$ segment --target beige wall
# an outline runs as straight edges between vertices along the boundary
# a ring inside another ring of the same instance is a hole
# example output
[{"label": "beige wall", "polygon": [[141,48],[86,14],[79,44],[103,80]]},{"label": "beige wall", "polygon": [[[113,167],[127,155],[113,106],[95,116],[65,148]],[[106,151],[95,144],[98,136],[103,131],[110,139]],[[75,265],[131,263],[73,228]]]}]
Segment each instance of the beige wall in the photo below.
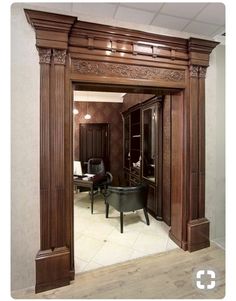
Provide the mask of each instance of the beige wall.
[{"label": "beige wall", "polygon": [[[12,272],[12,290],[35,285],[35,256],[39,248],[39,72],[38,55],[35,46],[35,36],[32,28],[27,22],[23,12],[23,7],[40,9],[40,5],[18,4],[13,4],[12,9],[12,43],[11,47],[12,53],[12,135],[12,223],[12,262],[11,266]],[[222,72],[224,68],[224,46],[218,46],[211,58],[211,65],[208,70],[208,76],[206,84],[206,178],[206,216],[211,220],[211,238],[219,242],[224,238],[224,111],[224,77]],[[61,5],[56,4],[48,10],[59,12],[72,13],[70,3]],[[116,21],[113,25],[141,29],[154,32],[153,28],[147,26],[135,25]],[[168,30],[161,29],[157,32],[186,38],[191,35],[184,33],[178,33]]]}]

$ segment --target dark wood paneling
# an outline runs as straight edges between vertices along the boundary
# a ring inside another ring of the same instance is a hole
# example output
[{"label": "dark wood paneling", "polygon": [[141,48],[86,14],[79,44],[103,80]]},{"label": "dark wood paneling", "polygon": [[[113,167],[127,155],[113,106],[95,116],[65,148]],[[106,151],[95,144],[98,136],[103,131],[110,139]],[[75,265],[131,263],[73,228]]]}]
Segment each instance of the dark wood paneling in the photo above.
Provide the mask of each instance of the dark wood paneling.
[{"label": "dark wood paneling", "polygon": [[163,219],[169,226],[171,223],[171,97],[170,95],[166,95],[163,102],[163,158],[162,162],[163,168],[163,186],[162,184],[163,190],[162,196],[163,202]]},{"label": "dark wood paneling", "polygon": [[[71,209],[71,203],[66,202],[67,196],[65,188],[65,171],[72,173],[70,167],[65,169],[65,120],[65,68],[66,50],[50,49],[44,49],[38,48],[41,67],[40,70],[40,88],[42,92],[40,98],[41,131],[40,132],[40,159],[41,213],[40,217],[41,225],[41,241],[40,250],[36,257],[36,292],[62,285],[68,284],[68,274],[71,280],[73,277],[70,271],[73,271],[73,262],[71,262],[70,252],[68,248],[74,245],[70,235],[71,229]],[[71,173],[67,176],[71,179]]]},{"label": "dark wood paneling", "polygon": [[173,95],[172,95],[171,126],[171,137],[172,143],[171,148],[172,152],[171,157],[171,234],[175,239],[179,241],[180,246],[182,242],[182,235],[183,203],[184,194],[183,191],[183,155],[184,157],[183,150],[183,92]]},{"label": "dark wood paneling", "polygon": [[51,248],[59,247],[63,246],[65,239],[65,235],[64,231],[65,227],[64,208],[64,138],[64,101],[65,97],[64,86],[65,77],[64,70],[64,64],[58,64],[57,57],[66,52],[62,50],[58,53],[59,52],[54,52],[54,64],[52,67],[52,77],[51,81],[53,88],[51,92],[50,111],[50,132],[51,138],[50,142],[51,160],[50,162],[51,166],[51,232]]},{"label": "dark wood paneling", "polygon": [[36,288],[36,293],[62,286],[70,284],[70,250],[64,246],[60,248],[56,248],[53,250],[39,251],[36,258],[36,275],[37,283]]},{"label": "dark wood paneling", "polygon": [[163,107],[162,109],[163,103],[163,98],[160,98],[162,102],[157,102],[157,113],[156,120],[157,118],[156,135],[156,148],[157,160],[158,166],[156,171],[157,173],[157,202],[157,219],[162,220],[163,220]]},{"label": "dark wood paneling", "polygon": [[147,183],[148,185],[148,200],[147,204],[148,210],[152,215],[156,217],[157,207],[157,202],[156,200],[157,196],[156,187],[151,185],[149,184],[151,183]]},{"label": "dark wood paneling", "polygon": [[191,252],[204,248],[205,248],[210,246],[209,235],[209,221],[205,218],[199,218],[201,219],[192,220],[192,221],[188,223],[188,250]]},{"label": "dark wood paneling", "polygon": [[198,98],[199,89],[198,82],[198,66],[191,66],[190,69],[190,220],[198,218],[198,204],[199,192],[198,188],[199,182],[199,148],[198,150],[199,144],[199,126],[198,111],[199,107]]},{"label": "dark wood paneling", "polygon": [[74,269],[74,205],[73,200],[74,196],[73,191],[73,134],[73,127],[71,126],[73,123],[73,104],[71,100],[72,98],[72,84],[69,77],[69,57],[67,57],[66,64],[66,85],[69,89],[65,89],[65,133],[64,137],[65,141],[64,143],[65,157],[65,198],[67,206],[65,206],[65,217],[66,221],[65,230],[65,240],[68,247],[70,251],[70,279],[73,280],[75,272]]},{"label": "dark wood paneling", "polygon": [[203,218],[205,215],[205,82],[206,68],[204,67],[200,67],[199,70],[199,111],[199,144],[199,194],[199,198],[198,205],[199,209],[198,218]]},{"label": "dark wood paneling", "polygon": [[49,128],[50,120],[49,111],[50,97],[50,69],[51,53],[51,49],[39,49],[40,67],[40,90],[42,91],[40,94],[40,198],[41,202],[40,207],[40,244],[43,249],[50,249],[50,233],[51,229],[50,218],[50,158],[50,126]]}]

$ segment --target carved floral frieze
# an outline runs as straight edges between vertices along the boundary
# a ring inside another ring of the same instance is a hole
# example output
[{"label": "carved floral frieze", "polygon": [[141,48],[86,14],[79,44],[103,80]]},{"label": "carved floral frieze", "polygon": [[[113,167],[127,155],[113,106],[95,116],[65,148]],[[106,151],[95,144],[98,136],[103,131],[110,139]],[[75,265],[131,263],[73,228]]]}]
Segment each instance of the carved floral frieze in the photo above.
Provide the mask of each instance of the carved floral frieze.
[{"label": "carved floral frieze", "polygon": [[72,72],[81,74],[86,75],[105,76],[126,78],[137,79],[160,80],[176,82],[184,82],[185,78],[185,72],[181,70],[166,69],[162,68],[141,66],[123,64],[92,61],[88,61],[73,59],[72,62]]}]

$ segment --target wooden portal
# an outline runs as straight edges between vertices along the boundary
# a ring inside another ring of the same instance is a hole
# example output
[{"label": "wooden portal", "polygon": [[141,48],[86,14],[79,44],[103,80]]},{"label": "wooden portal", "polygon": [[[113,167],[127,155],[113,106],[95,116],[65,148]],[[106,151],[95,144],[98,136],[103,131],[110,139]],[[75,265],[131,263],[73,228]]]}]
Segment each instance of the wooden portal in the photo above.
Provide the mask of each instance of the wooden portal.
[{"label": "wooden portal", "polygon": [[[170,236],[182,249],[192,251],[209,246],[209,222],[205,217],[205,77],[211,51],[217,44],[216,42],[192,38],[187,39],[177,38],[79,21],[74,17],[30,10],[25,10],[27,21],[35,28],[36,38],[36,46],[39,52],[40,74],[40,211],[41,236],[40,249],[36,257],[36,292],[69,284],[74,277],[73,216],[73,183],[72,179],[73,145],[72,120],[72,84],[76,83],[85,90],[128,90],[159,94],[167,94],[165,106],[171,106],[170,115],[165,118],[171,118],[170,130],[171,135],[171,153],[163,157],[171,167],[170,193],[166,187],[165,193],[171,197],[171,225]],[[164,141],[168,144],[169,137],[164,137]],[[168,177],[163,169],[163,177]]]}]

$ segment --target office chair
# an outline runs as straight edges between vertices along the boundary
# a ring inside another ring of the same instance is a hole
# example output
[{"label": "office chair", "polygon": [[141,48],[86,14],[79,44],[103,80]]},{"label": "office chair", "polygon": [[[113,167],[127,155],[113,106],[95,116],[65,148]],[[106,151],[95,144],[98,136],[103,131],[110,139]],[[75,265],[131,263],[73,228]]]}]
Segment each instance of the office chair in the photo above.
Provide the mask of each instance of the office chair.
[{"label": "office chair", "polygon": [[105,168],[103,160],[100,158],[90,158],[88,161],[87,172],[90,174],[95,174],[104,175],[104,178],[100,179],[102,180],[95,184],[94,185],[94,189],[95,193],[97,193],[99,189],[104,195],[105,196],[108,185],[111,185],[113,178],[112,174],[109,172],[105,171]]}]

